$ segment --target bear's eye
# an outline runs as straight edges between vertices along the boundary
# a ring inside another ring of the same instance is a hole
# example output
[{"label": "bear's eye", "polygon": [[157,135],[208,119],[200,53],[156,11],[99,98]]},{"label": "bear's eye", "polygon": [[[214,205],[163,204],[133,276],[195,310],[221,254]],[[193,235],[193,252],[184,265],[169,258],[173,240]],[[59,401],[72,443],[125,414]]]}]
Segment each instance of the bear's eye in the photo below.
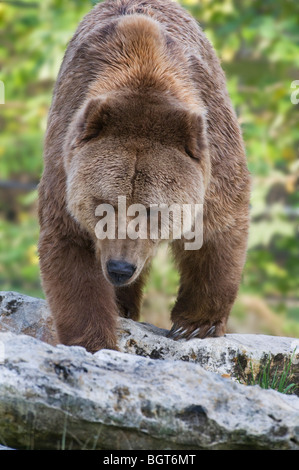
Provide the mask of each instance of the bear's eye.
[{"label": "bear's eye", "polygon": [[196,158],[192,151],[187,147],[185,147],[185,149],[184,149],[186,154],[192,159],[198,161],[198,158]]}]

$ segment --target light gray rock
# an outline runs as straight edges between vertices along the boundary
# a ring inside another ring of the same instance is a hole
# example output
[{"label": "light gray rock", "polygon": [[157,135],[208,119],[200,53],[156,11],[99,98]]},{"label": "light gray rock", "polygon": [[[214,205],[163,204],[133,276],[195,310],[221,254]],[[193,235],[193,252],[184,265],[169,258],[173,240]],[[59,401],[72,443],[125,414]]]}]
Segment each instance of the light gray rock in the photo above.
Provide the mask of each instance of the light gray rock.
[{"label": "light gray rock", "polygon": [[[265,335],[241,334],[229,334],[225,337],[174,341],[166,337],[168,331],[161,329],[149,324],[138,323],[125,319],[121,319],[119,329],[119,346],[120,350],[131,354],[135,354],[154,359],[166,359],[179,360],[198,363],[207,370],[223,375],[237,381],[241,380],[247,383],[253,372],[255,377],[264,367],[271,357],[271,370],[281,372],[292,359],[292,382],[299,385],[299,338],[279,337]],[[295,391],[299,395],[299,386]]]},{"label": "light gray rock", "polygon": [[174,341],[166,338],[167,331],[153,326],[124,319],[119,320],[118,334],[119,352],[103,350],[91,356],[84,348],[58,345],[52,320],[45,301],[10,292],[0,292],[0,444],[3,448],[26,449],[88,448],[103,449],[256,449],[299,449],[299,398],[237,383],[241,378],[245,381],[251,373],[251,367],[256,374],[271,355],[272,367],[281,370],[292,357],[293,382],[299,383],[299,339],[257,335],[227,335],[222,338],[208,338],[204,340]]},{"label": "light gray rock", "polygon": [[299,399],[294,396],[286,396],[274,391],[263,390],[258,387],[246,387],[203,369],[199,364],[168,360],[156,360],[120,352],[103,350],[93,355],[78,347],[52,346],[28,336],[9,333],[0,333],[0,341],[3,345],[4,355],[0,370],[0,437],[6,446],[21,449],[89,448],[102,449],[195,449],[299,449]]},{"label": "light gray rock", "polygon": [[24,334],[29,335],[53,345],[57,344],[56,332],[49,311],[46,301],[10,291],[0,291],[0,331],[10,331],[19,334]]},{"label": "light gray rock", "polygon": [[[271,355],[271,368],[274,372],[277,367],[280,374],[291,358],[293,363],[292,372],[292,382],[299,385],[299,338],[287,338],[274,336],[260,335],[229,334],[221,338],[213,338],[174,341],[166,337],[167,331],[151,325],[120,318],[118,332],[118,343],[120,351],[155,359],[167,359],[198,363],[208,370],[235,380],[247,383],[253,371],[257,376]],[[53,345],[57,345],[57,339],[53,321],[45,300],[37,299],[13,292],[0,292],[0,331],[9,331],[19,334],[29,335]],[[299,396],[299,386],[296,391]]]}]

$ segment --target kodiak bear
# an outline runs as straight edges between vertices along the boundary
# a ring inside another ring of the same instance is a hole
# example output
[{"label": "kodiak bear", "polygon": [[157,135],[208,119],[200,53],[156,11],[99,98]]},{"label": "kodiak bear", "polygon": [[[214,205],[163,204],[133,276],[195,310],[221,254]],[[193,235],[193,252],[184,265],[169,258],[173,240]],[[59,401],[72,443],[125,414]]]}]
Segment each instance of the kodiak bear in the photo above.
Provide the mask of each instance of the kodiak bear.
[{"label": "kodiak bear", "polygon": [[[119,197],[125,197],[127,206],[135,204],[145,206],[147,216],[155,205],[202,205],[203,240],[199,250],[185,249],[184,236],[171,238],[170,244],[180,276],[178,296],[171,314],[173,326],[168,335],[175,340],[224,335],[229,314],[237,294],[246,255],[249,220],[250,179],[240,129],[227,92],[225,77],[213,48],[194,19],[178,4],[170,0],[108,0],[95,6],[80,24],[67,49],[56,84],[49,116],[44,148],[44,171],[39,187],[39,212],[40,230],[39,249],[41,276],[45,294],[55,320],[59,341],[67,345],[81,345],[91,352],[104,348],[117,349],[116,332],[118,315],[138,320],[144,283],[153,257],[162,237],[97,237],[96,227],[100,219],[96,209],[103,204],[115,209],[116,227],[123,216],[118,209]],[[127,213],[123,219],[125,226],[133,219]],[[196,222],[193,214],[191,224]]]}]

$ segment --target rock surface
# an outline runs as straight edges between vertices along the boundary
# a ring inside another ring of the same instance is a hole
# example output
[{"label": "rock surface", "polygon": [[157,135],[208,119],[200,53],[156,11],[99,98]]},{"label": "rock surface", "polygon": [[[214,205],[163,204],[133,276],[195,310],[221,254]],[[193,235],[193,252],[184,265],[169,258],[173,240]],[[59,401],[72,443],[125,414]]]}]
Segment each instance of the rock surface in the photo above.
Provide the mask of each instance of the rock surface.
[{"label": "rock surface", "polygon": [[299,449],[299,401],[297,397],[283,395],[273,391],[267,391],[234,383],[214,373],[206,371],[198,364],[167,360],[155,360],[114,351],[103,350],[92,356],[81,347],[51,346],[29,336],[1,333],[0,340],[4,345],[5,361],[0,368],[0,433],[4,445],[16,448],[39,449],[56,448],[135,449]]},{"label": "rock surface", "polygon": [[24,334],[29,335],[48,343],[55,345],[57,342],[56,334],[52,319],[49,313],[49,310],[47,304],[43,299],[39,299],[13,292],[0,291],[0,331],[10,331],[19,334]]},{"label": "rock surface", "polygon": [[[174,341],[166,338],[167,330],[159,329],[152,325],[133,322],[126,319],[121,319],[119,330],[119,347],[121,351],[155,359],[164,359],[181,360],[187,362],[195,362],[210,371],[238,381],[243,380],[246,384],[252,375],[252,371],[256,375],[263,369],[271,358],[271,370],[281,372],[292,360],[292,381],[299,385],[299,338],[281,337],[247,334],[230,334],[220,338],[213,338]],[[299,396],[299,386],[295,391]]]},{"label": "rock surface", "polygon": [[[271,337],[260,335],[228,335],[223,338],[175,342],[165,337],[166,331],[153,326],[121,319],[119,326],[119,342],[120,352],[103,350],[91,356],[84,348],[56,345],[55,333],[45,301],[12,293],[0,292],[0,391],[0,445],[20,449],[138,449],[299,449],[299,397],[235,383],[241,370],[246,375],[250,362],[257,370],[271,353],[274,366],[281,366],[292,357],[294,373],[293,380],[297,380],[299,371],[299,339]],[[291,356],[297,345],[297,351]]]}]

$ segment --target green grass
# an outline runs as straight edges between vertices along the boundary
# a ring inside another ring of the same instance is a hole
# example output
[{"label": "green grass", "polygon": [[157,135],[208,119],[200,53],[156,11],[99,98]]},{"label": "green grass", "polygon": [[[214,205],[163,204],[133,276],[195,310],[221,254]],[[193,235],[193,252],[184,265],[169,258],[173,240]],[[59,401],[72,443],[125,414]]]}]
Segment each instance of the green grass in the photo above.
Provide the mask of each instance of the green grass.
[{"label": "green grass", "polygon": [[[294,383],[290,383],[291,381],[291,371],[292,363],[296,349],[295,348],[290,359],[285,365],[283,369],[282,373],[278,373],[278,368],[277,366],[273,374],[271,370],[271,355],[269,354],[266,362],[262,370],[258,374],[254,375],[253,366],[251,361],[250,366],[251,374],[247,380],[246,385],[258,385],[264,389],[273,389],[281,393],[286,394],[293,394],[298,387],[298,385]],[[241,383],[245,383],[240,380],[239,381]]]}]

